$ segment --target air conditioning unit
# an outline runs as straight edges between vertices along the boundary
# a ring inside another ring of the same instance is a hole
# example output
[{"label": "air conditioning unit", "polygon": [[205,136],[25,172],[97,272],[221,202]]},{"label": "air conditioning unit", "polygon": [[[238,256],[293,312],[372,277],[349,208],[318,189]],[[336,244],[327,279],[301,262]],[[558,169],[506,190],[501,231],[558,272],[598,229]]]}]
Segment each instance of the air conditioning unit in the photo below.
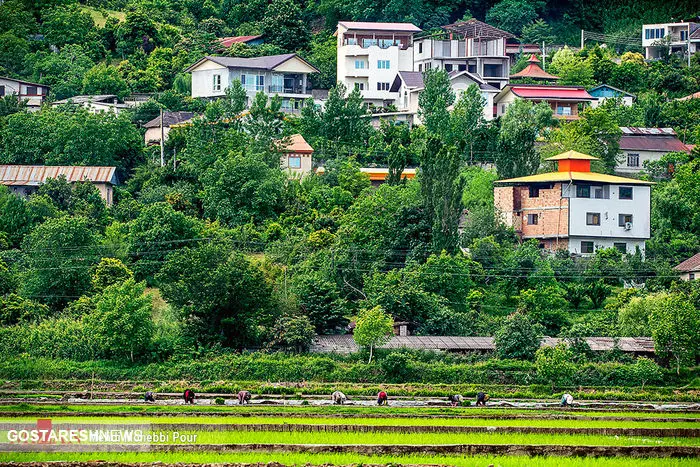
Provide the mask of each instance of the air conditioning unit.
[{"label": "air conditioning unit", "polygon": [[632,226],[632,223],[630,222],[626,222],[624,226],[624,229],[627,231],[631,230]]}]

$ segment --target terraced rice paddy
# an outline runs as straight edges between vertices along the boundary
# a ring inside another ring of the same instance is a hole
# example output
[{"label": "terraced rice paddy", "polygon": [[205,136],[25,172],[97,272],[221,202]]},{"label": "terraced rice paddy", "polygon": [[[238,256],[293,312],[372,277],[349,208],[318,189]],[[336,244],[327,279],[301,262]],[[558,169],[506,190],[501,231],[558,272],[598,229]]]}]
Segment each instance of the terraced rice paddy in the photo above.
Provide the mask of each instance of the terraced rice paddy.
[{"label": "terraced rice paddy", "polygon": [[[535,410],[475,408],[314,407],[190,406],[148,407],[111,405],[47,406],[25,405],[0,406],[0,451],[7,451],[6,430],[12,423],[30,427],[40,418],[50,419],[54,429],[82,427],[90,429],[142,427],[146,430],[170,433],[178,431],[180,439],[197,440],[183,443],[171,438],[145,447],[151,452],[134,452],[145,448],[133,443],[102,445],[87,443],[79,447],[56,446],[51,449],[73,452],[0,452],[0,461],[72,461],[101,460],[122,463],[149,462],[224,463],[257,463],[278,462],[285,465],[420,464],[459,466],[588,466],[681,466],[700,465],[700,413],[693,411],[613,411],[599,410],[573,411],[556,408]],[[128,414],[132,409],[144,413]],[[131,452],[101,452],[112,450]]]}]

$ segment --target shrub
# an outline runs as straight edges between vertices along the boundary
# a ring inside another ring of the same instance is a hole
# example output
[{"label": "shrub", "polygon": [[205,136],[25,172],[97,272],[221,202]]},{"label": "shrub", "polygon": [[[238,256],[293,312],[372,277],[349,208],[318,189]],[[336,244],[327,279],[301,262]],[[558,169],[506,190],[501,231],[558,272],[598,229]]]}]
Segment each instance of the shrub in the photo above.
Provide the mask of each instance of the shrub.
[{"label": "shrub", "polygon": [[526,316],[520,313],[514,313],[507,318],[505,322],[495,335],[495,344],[498,355],[502,358],[510,358],[524,360],[532,360],[540,344],[540,339],[538,336],[538,327],[532,324]]},{"label": "shrub", "polygon": [[224,398],[221,397],[217,397],[215,400],[215,404],[220,405],[224,405],[225,403],[225,402]]}]

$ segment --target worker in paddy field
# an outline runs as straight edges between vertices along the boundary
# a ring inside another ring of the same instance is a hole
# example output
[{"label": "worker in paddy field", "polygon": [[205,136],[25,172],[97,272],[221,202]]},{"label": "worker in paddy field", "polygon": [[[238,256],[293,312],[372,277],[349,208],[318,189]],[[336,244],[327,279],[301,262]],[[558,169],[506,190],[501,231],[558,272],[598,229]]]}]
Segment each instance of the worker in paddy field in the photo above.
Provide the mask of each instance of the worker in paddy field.
[{"label": "worker in paddy field", "polygon": [[476,406],[485,406],[487,401],[491,398],[490,397],[489,395],[483,392],[479,392],[477,393],[476,402]]},{"label": "worker in paddy field", "polygon": [[452,395],[448,396],[448,400],[451,404],[452,407],[455,407],[460,404],[464,401],[464,397],[463,396],[459,394],[454,394],[456,395]]},{"label": "worker in paddy field", "polygon": [[340,391],[336,391],[332,393],[332,400],[333,404],[339,405],[343,405],[347,400],[348,399],[344,393]]},{"label": "worker in paddy field", "polygon": [[249,391],[245,390],[241,390],[238,394],[238,399],[239,405],[241,405],[245,403],[249,403],[249,402],[251,398],[251,394]]},{"label": "worker in paddy field", "polygon": [[564,393],[562,397],[560,403],[561,407],[571,406],[573,402],[573,396],[567,393]]},{"label": "worker in paddy field", "polygon": [[151,391],[147,391],[144,397],[145,402],[155,402],[155,397],[153,392]]},{"label": "worker in paddy field", "polygon": [[380,391],[378,394],[377,404],[380,405],[388,405],[388,397],[386,392],[384,391]]},{"label": "worker in paddy field", "polygon": [[183,395],[185,403],[185,404],[190,403],[190,404],[194,404],[195,394],[191,389],[186,389]]}]

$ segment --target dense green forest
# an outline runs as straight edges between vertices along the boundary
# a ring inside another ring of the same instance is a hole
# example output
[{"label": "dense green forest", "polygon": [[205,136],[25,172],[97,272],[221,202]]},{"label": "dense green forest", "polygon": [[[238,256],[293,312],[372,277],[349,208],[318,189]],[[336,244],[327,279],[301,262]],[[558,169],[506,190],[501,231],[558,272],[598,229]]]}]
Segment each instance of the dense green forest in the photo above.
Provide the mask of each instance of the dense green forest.
[{"label": "dense green forest", "polygon": [[[619,155],[620,126],[673,127],[688,145],[700,142],[700,99],[675,100],[700,89],[700,55],[692,57],[690,68],[677,58],[647,64],[637,52],[593,45],[577,53],[565,47],[550,58],[549,68],[565,84],[591,85],[605,81],[639,95],[631,108],[612,99],[571,122],[553,122],[549,107],[517,101],[500,120],[484,122],[482,96],[474,86],[457,99],[444,72],[428,71],[420,101],[423,126],[370,125],[360,94],[335,85],[335,23],[337,19],[413,21],[427,30],[472,14],[521,35],[546,34],[550,43],[575,42],[580,28],[630,36],[643,23],[697,14],[691,1],[670,7],[652,2],[596,3],[505,0],[497,4],[463,2],[259,1],[40,3],[7,0],[0,5],[0,73],[51,85],[51,99],[83,94],[153,92],[151,100],[128,112],[96,114],[68,105],[28,112],[13,95],[0,99],[0,163],[116,166],[121,183],[109,208],[91,184],[51,180],[26,200],[0,186],[0,351],[4,358],[31,358],[162,362],[192,354],[245,349],[306,349],[314,333],[342,333],[352,319],[378,307],[397,321],[409,321],[414,334],[496,335],[500,358],[534,359],[538,336],[654,336],[660,353],[678,367],[695,363],[700,327],[700,283],[679,283],[672,266],[700,250],[700,152],[676,153],[646,168],[646,176],[660,182],[653,188],[652,235],[645,254],[624,255],[615,249],[599,250],[590,260],[545,254],[535,242],[520,242],[513,231],[497,223],[493,203],[493,180],[551,170],[543,158],[572,148],[599,157],[594,170],[611,172]],[[307,105],[297,117],[280,112],[280,100],[259,94],[246,115],[241,87],[232,86],[224,99],[208,102],[190,99],[186,67],[204,54],[216,51],[215,36],[262,33],[268,41],[260,47],[235,46],[223,53],[246,56],[297,50],[323,71],[316,85],[332,87],[324,108]],[[167,165],[160,168],[158,148],[144,148],[142,124],[156,116],[161,108],[202,112],[202,119],[171,131],[165,150]],[[315,159],[326,171],[295,180],[279,170],[280,141],[300,132],[316,150]],[[390,167],[388,182],[375,189],[359,168],[370,163]],[[595,357],[581,349],[557,350],[554,357],[582,362]],[[405,183],[399,175],[406,166],[419,166],[419,178]]]}]

